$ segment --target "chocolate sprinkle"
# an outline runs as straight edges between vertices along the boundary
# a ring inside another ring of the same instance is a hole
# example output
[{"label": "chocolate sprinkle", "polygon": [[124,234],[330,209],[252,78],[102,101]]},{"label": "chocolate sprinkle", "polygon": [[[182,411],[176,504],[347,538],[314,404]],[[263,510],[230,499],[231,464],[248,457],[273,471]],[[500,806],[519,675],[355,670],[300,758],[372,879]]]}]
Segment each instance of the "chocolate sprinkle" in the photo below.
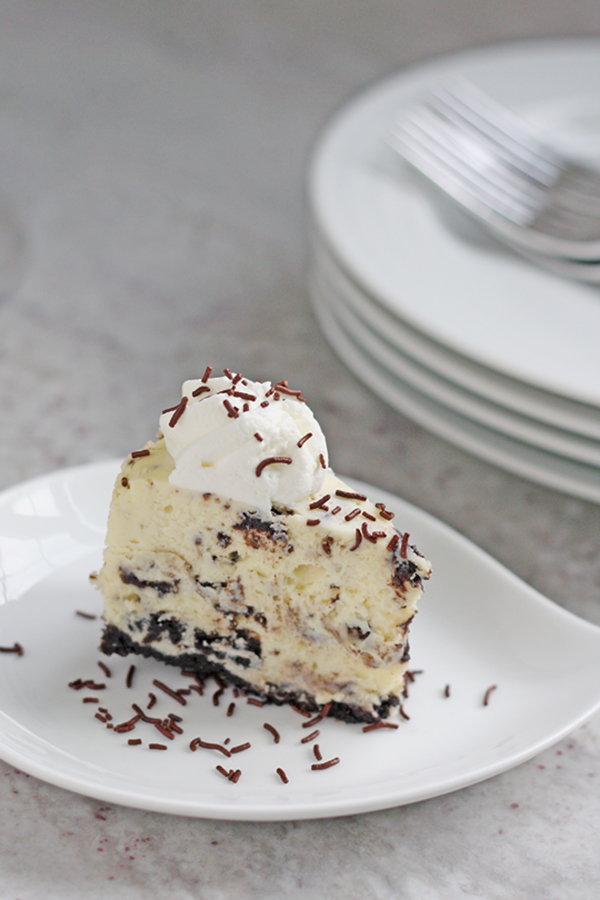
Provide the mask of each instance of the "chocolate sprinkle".
[{"label": "chocolate sprinkle", "polygon": [[300,449],[313,435],[312,433],[307,433],[301,437],[297,443],[297,445]]},{"label": "chocolate sprinkle", "polygon": [[244,743],[231,748],[230,751],[231,754],[241,752],[245,750],[250,748],[251,746],[250,742],[246,742]]},{"label": "chocolate sprinkle", "polygon": [[410,716],[405,712],[401,703],[399,705],[399,711],[402,718],[406,720],[410,720]]},{"label": "chocolate sprinkle", "polygon": [[198,738],[193,739],[190,743],[190,750],[194,751],[200,748],[217,750],[225,755],[225,756],[230,757],[232,753],[227,748],[217,743],[205,742]]},{"label": "chocolate sprinkle", "polygon": [[97,616],[93,614],[78,610],[76,610],[76,615],[77,615],[83,618],[91,620],[96,620]]},{"label": "chocolate sprinkle", "polygon": [[0,647],[0,652],[9,653],[15,653],[19,656],[22,656],[24,652],[23,648],[21,644],[17,642],[11,647]]},{"label": "chocolate sprinkle", "polygon": [[273,735],[274,741],[276,744],[280,742],[280,735],[278,731],[274,727],[268,723],[263,723],[263,727],[267,730]]},{"label": "chocolate sprinkle", "polygon": [[264,459],[257,466],[255,471],[258,478],[266,466],[273,464],[291,464],[293,460],[289,457],[279,456],[275,456]]},{"label": "chocolate sprinkle", "polygon": [[310,510],[321,508],[325,508],[325,505],[330,498],[331,498],[331,494],[326,494],[318,500],[312,503],[308,505]]},{"label": "chocolate sprinkle", "polygon": [[256,432],[255,434],[254,432],[254,436],[259,442],[263,442],[264,439],[260,433]]},{"label": "chocolate sprinkle", "polygon": [[134,451],[130,454],[132,458],[136,459],[137,458],[145,457],[150,455],[150,450],[146,448],[143,449]]},{"label": "chocolate sprinkle", "polygon": [[350,521],[354,518],[359,515],[361,511],[359,507],[356,507],[349,513],[344,517],[345,521]]},{"label": "chocolate sprinkle", "polygon": [[129,720],[125,722],[115,726],[114,729],[117,733],[124,733],[130,731],[134,729],[136,724],[143,717],[138,714]]},{"label": "chocolate sprinkle", "polygon": [[235,708],[235,702],[233,701],[229,704],[226,715],[228,717],[232,716],[233,713]]},{"label": "chocolate sprinkle", "polygon": [[314,755],[318,762],[322,760],[322,755],[321,753],[319,744],[314,744],[313,749]]},{"label": "chocolate sprinkle", "polygon": [[258,698],[250,697],[247,700],[247,704],[255,705],[261,707],[265,705],[266,701],[257,699]]},{"label": "chocolate sprinkle", "polygon": [[210,392],[210,390],[211,390],[209,386],[205,384],[203,384],[192,392],[192,397],[196,397],[206,392]]},{"label": "chocolate sprinkle", "polygon": [[236,769],[238,770],[232,771],[229,775],[229,780],[233,783],[237,783],[241,775],[242,774],[240,769]]},{"label": "chocolate sprinkle", "polygon": [[357,550],[360,545],[362,541],[362,535],[361,531],[358,527],[355,532],[355,541],[354,545],[350,548],[350,552]]},{"label": "chocolate sprinkle", "polygon": [[142,744],[142,740],[138,738],[136,739],[129,739],[127,743],[132,746],[138,745]]},{"label": "chocolate sprinkle", "polygon": [[98,703],[100,699],[93,697],[84,697],[82,701],[84,703]]},{"label": "chocolate sprinkle", "polygon": [[110,670],[106,664],[102,661],[98,661],[98,665],[101,669],[107,678],[111,677],[111,673]]},{"label": "chocolate sprinkle", "polygon": [[386,549],[390,551],[393,551],[396,546],[399,542],[400,541],[400,537],[398,533],[397,533],[392,536],[392,537],[388,544]]},{"label": "chocolate sprinkle", "polygon": [[133,682],[133,678],[136,668],[136,666],[132,664],[129,669],[126,678],[126,687],[131,689]]},{"label": "chocolate sprinkle", "polygon": [[497,685],[491,685],[487,690],[484,697],[483,704],[485,706],[487,706],[489,702],[490,697],[493,691],[497,689]]},{"label": "chocolate sprinkle", "polygon": [[167,750],[167,746],[163,744],[155,743],[151,743],[148,745],[149,749],[156,750]]},{"label": "chocolate sprinkle", "polygon": [[231,770],[226,770],[223,766],[219,765],[215,767],[217,771],[221,773],[224,777],[229,778],[229,777]]},{"label": "chocolate sprinkle", "polygon": [[385,728],[392,729],[397,729],[399,724],[380,721],[364,726],[362,730],[364,733]]},{"label": "chocolate sprinkle", "polygon": [[289,781],[288,777],[284,770],[282,768],[278,767],[276,770],[276,772],[279,776],[281,780],[286,785]]},{"label": "chocolate sprinkle", "polygon": [[306,521],[306,525],[309,526],[316,526],[320,524],[320,519],[307,519]]},{"label": "chocolate sprinkle", "polygon": [[342,497],[348,499],[352,499],[364,501],[368,500],[366,496],[356,492],[340,490],[336,490],[336,496]]},{"label": "chocolate sprinkle", "polygon": [[149,710],[153,708],[157,701],[157,698],[155,694],[151,692],[149,692],[149,701],[147,705],[147,709]]},{"label": "chocolate sprinkle", "polygon": [[319,454],[319,460],[322,468],[325,469],[327,468],[325,460],[323,454]]},{"label": "chocolate sprinkle", "polygon": [[229,400],[223,400],[223,404],[226,410],[229,418],[235,418],[239,417],[239,411],[237,407],[233,407]]},{"label": "chocolate sprinkle", "polygon": [[168,424],[171,428],[175,426],[183,414],[187,405],[188,399],[185,395],[175,409],[171,418]]},{"label": "chocolate sprinkle", "polygon": [[302,738],[300,742],[303,743],[307,743],[319,736],[320,732],[318,729],[309,734]]},{"label": "chocolate sprinkle", "polygon": [[444,692],[444,696],[445,698],[449,698],[450,696],[450,686],[448,683],[445,687]]},{"label": "chocolate sprinkle", "polygon": [[319,722],[328,715],[333,703],[329,702],[324,705],[320,712],[318,713],[312,718],[307,722],[302,725],[303,728],[311,727]]},{"label": "chocolate sprinkle", "polygon": [[409,533],[404,533],[402,540],[400,551],[400,555],[402,558],[406,558],[407,554],[408,543],[409,537]]},{"label": "chocolate sprinkle", "polygon": [[187,705],[187,701],[179,693],[174,690],[170,688],[162,682],[157,679],[153,679],[153,685],[155,686],[182,705]]},{"label": "chocolate sprinkle", "polygon": [[317,763],[311,765],[311,770],[321,770],[326,769],[338,764],[340,761],[340,759],[336,757],[325,762]]},{"label": "chocolate sprinkle", "polygon": [[218,706],[221,695],[223,694],[225,689],[223,686],[219,686],[219,688],[214,693],[212,698],[212,702],[214,706]]},{"label": "chocolate sprinkle", "polygon": [[203,376],[201,380],[204,383],[206,383],[211,374],[213,370],[213,366],[207,366]]}]

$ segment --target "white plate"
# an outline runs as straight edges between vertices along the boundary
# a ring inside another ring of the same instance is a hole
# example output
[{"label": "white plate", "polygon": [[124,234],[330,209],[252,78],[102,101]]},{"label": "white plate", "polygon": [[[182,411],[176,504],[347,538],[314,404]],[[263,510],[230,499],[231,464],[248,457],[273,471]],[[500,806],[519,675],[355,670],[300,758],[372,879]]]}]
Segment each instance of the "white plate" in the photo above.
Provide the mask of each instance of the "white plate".
[{"label": "white plate", "polygon": [[549,426],[489,401],[479,395],[464,389],[417,362],[371,329],[368,321],[356,314],[347,302],[347,296],[335,290],[334,284],[318,272],[314,272],[310,283],[316,285],[321,297],[328,296],[328,307],[353,340],[384,368],[444,406],[474,421],[519,441],[559,456],[600,469],[600,442]]},{"label": "white plate", "polygon": [[369,355],[363,343],[358,343],[347,329],[346,322],[335,317],[327,293],[320,293],[319,283],[313,280],[308,287],[315,302],[315,309],[324,333],[342,360],[357,377],[389,404],[427,429],[473,454],[532,481],[593,502],[600,502],[600,469],[546,452],[531,445],[526,444],[472,420],[441,404],[383,366],[380,359]]},{"label": "white plate", "polygon": [[406,322],[456,352],[494,370],[563,397],[600,407],[600,293],[597,288],[570,281],[542,270],[509,252],[456,210],[407,168],[385,143],[391,123],[400,110],[425,92],[431,85],[452,75],[461,75],[528,119],[543,124],[551,136],[588,159],[600,160],[600,41],[571,39],[488,47],[419,65],[370,88],[342,110],[327,127],[313,157],[309,186],[314,226],[343,266],[365,291]]},{"label": "white plate", "polygon": [[[328,720],[321,724],[319,742],[325,759],[339,755],[340,764],[325,771],[311,771],[311,744],[301,744],[303,719],[288,708],[249,706],[238,700],[233,716],[225,715],[232,694],[228,693],[215,708],[209,694],[180,707],[151,685],[156,676],[174,688],[186,683],[176,670],[139,659],[106,658],[113,677],[105,678],[97,665],[100,622],[77,617],[76,611],[100,612],[100,598],[87,584],[88,569],[99,565],[110,492],[118,464],[107,462],[58,472],[7,491],[0,496],[0,553],[4,603],[0,608],[1,645],[23,644],[25,655],[0,654],[0,756],[13,765],[54,784],[106,801],[169,813],[239,820],[284,820],[353,814],[403,804],[448,792],[492,776],[535,755],[580,725],[600,706],[600,631],[545,599],[464,538],[426,514],[379,489],[356,484],[397,512],[397,521],[434,561],[434,577],[428,586],[412,632],[413,668],[424,670],[412,686],[406,709],[410,716],[398,729],[362,734],[362,728]],[[182,714],[185,733],[164,752],[147,749],[148,740],[169,744],[149,725],[120,736],[95,719],[94,704],[82,704],[82,693],[66,686],[77,677],[100,679],[108,688],[96,692],[118,721],[129,718],[131,701],[146,701],[149,689],[159,696],[154,712]],[[198,735],[209,741],[251,742],[252,748],[229,759],[212,750],[189,751],[188,740]],[[229,783],[214,767],[236,765],[243,773],[237,784]],[[132,661],[137,665],[133,688],[125,687],[125,677]],[[282,733],[279,745],[262,726],[269,722]],[[284,785],[274,771],[279,765],[289,774],[289,784]],[[131,735],[145,740],[141,748],[126,745]],[[496,684],[488,706],[482,705],[486,689]]]},{"label": "white plate", "polygon": [[365,294],[329,253],[318,235],[314,233],[311,237],[310,269],[331,295],[337,296],[364,321],[366,325],[405,355],[446,379],[485,399],[520,414],[574,434],[600,440],[600,409],[565,399],[504,376],[455,353],[411,327],[377,303],[375,299]]}]

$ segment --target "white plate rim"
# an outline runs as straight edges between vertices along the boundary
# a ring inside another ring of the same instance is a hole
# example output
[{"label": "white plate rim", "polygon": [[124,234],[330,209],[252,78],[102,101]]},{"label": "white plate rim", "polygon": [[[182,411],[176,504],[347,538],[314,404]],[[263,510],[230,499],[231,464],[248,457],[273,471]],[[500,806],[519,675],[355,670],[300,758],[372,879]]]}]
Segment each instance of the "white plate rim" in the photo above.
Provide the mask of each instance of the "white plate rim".
[{"label": "white plate rim", "polygon": [[387,403],[431,432],[476,456],[528,480],[582,499],[596,503],[600,502],[600,474],[595,467],[562,458],[516,440],[469,419],[441,404],[400,379],[367,354],[363,346],[356,344],[333,314],[328,304],[328,298],[319,292],[319,286],[312,282],[308,285],[311,297],[315,298],[314,307],[324,335],[345,365],[376,394]]},{"label": "white plate rim", "polygon": [[358,346],[362,347],[370,358],[379,360],[380,364],[394,375],[410,384],[437,402],[464,417],[525,444],[560,457],[600,469],[600,442],[565,431],[521,415],[513,410],[505,408],[446,379],[403,352],[400,348],[392,347],[384,336],[372,329],[364,317],[354,311],[345,294],[335,290],[332,284],[319,278],[320,272],[312,270],[313,283],[321,284],[321,297],[328,291],[328,306]]},{"label": "white plate rim", "polygon": [[507,408],[518,414],[585,438],[600,440],[600,412],[597,408],[550,394],[532,386],[507,377],[432,341],[429,337],[413,328],[379,304],[376,298],[365,293],[336,259],[321,237],[314,229],[310,234],[308,268],[311,275],[326,281],[330,291],[335,293],[368,324],[371,329],[408,356],[447,380],[491,402]]}]

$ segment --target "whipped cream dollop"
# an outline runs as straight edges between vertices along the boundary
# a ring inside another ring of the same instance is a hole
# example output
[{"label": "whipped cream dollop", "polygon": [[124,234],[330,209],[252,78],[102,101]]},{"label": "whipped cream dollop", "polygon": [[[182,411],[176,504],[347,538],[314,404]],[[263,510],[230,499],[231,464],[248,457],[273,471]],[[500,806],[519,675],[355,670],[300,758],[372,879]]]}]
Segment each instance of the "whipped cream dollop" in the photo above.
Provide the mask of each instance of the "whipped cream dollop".
[{"label": "whipped cream dollop", "polygon": [[222,495],[246,504],[249,508],[269,514],[272,505],[287,506],[320,492],[328,465],[328,455],[324,436],[312,412],[299,392],[288,387],[287,383],[253,382],[227,370],[225,375],[183,382],[181,404],[160,416],[160,427],[169,453],[176,463],[168,479],[174,486]]}]

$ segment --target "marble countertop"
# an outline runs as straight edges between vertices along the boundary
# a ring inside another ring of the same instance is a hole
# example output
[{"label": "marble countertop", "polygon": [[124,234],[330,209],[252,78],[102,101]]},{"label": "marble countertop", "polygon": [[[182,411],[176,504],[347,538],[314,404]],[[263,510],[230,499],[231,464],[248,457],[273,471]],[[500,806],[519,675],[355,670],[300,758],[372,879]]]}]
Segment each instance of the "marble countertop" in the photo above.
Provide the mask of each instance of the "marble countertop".
[{"label": "marble countertop", "polygon": [[[334,110],[362,86],[415,61],[471,46],[512,39],[596,34],[600,28],[600,8],[592,2],[461,0],[431,0],[415,5],[379,0],[370,5],[335,1],[148,0],[141,5],[118,0],[8,0],[0,6],[0,402],[2,413],[0,488],[69,465],[123,455],[155,432],[157,411],[170,404],[182,381],[210,365],[238,369],[256,378],[284,377],[301,384],[328,437],[332,464],[340,472],[377,484],[421,506],[466,535],[555,602],[600,625],[600,508],[539,487],[481,462],[428,433],[386,406],[348,373],[321,335],[307,297],[305,170],[313,140]],[[443,797],[392,810],[337,819],[278,823],[241,823],[181,818],[105,804],[46,784],[0,761],[0,896],[16,900],[100,898],[278,898],[283,897],[526,900],[595,897],[600,874],[600,716],[558,745],[503,775]]]}]

